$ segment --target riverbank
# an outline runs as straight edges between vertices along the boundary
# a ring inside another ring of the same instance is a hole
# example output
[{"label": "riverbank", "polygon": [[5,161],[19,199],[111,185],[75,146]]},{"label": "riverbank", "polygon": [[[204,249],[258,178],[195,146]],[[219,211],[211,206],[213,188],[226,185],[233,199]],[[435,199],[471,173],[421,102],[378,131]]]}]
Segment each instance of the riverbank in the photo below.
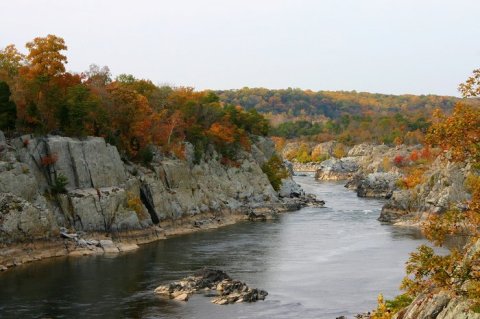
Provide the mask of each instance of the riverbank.
[{"label": "riverbank", "polygon": [[241,220],[265,220],[279,212],[298,209],[310,203],[314,203],[315,199],[307,196],[290,177],[282,178],[279,192],[274,189],[261,167],[275,155],[274,145],[269,139],[257,137],[250,153],[243,151],[238,153],[235,162],[225,164],[213,148],[207,151],[196,161],[193,145],[185,144],[184,159],[166,157],[160,152],[154,151],[149,165],[134,163],[122,158],[116,147],[108,144],[103,138],[89,137],[82,140],[58,136],[35,137],[30,135],[6,140],[0,132],[0,252],[0,269],[4,270],[20,264],[57,256],[115,253],[137,249],[139,245],[168,237],[231,224]]},{"label": "riverbank", "polygon": [[39,240],[28,243],[21,243],[0,247],[0,271],[5,271],[16,266],[49,258],[67,256],[82,256],[121,253],[136,250],[142,245],[156,241],[200,231],[211,230],[248,220],[261,221],[277,218],[279,214],[300,209],[307,206],[322,206],[321,202],[305,198],[303,199],[288,199],[283,203],[253,208],[248,206],[234,211],[227,211],[211,213],[203,213],[193,216],[185,216],[176,220],[165,220],[156,225],[146,229],[109,233],[97,232],[81,234],[65,234],[61,237],[49,240]]}]

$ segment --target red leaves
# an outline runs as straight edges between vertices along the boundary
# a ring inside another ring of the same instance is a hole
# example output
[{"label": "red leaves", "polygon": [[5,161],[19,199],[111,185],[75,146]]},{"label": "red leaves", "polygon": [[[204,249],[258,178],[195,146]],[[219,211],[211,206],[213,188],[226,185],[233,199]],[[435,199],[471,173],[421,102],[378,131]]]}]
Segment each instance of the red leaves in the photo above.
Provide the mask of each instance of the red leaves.
[{"label": "red leaves", "polygon": [[55,164],[58,160],[58,155],[55,153],[52,154],[43,156],[40,160],[42,166],[46,167]]},{"label": "red leaves", "polygon": [[398,167],[404,166],[405,164],[405,157],[401,155],[396,155],[398,156],[395,156],[394,160],[394,164]]}]

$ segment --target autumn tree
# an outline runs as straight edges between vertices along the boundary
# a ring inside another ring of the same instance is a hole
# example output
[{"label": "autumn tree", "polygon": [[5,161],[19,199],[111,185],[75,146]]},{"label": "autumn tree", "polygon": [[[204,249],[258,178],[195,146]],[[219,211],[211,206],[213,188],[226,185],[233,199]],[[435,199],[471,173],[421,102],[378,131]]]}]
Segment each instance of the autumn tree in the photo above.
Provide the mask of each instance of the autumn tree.
[{"label": "autumn tree", "polygon": [[[447,256],[438,256],[431,247],[423,246],[419,247],[417,252],[412,253],[407,265],[407,276],[403,282],[401,287],[413,296],[432,288],[445,289],[458,295],[468,298],[476,309],[480,309],[480,280],[479,263],[480,253],[474,250],[466,254],[480,238],[480,178],[478,171],[480,160],[480,109],[458,103],[450,117],[438,111],[426,139],[432,146],[438,145],[447,151],[451,161],[469,163],[474,167],[467,177],[466,182],[471,198],[465,209],[451,209],[445,213],[432,215],[423,226],[423,230],[428,239],[437,245],[443,245],[448,236],[466,236],[467,244],[461,249],[454,250]],[[476,69],[473,76],[459,87],[465,98],[479,94],[476,79],[478,73]]]},{"label": "autumn tree", "polygon": [[[80,83],[80,77],[66,73],[64,64],[67,63],[67,57],[61,53],[68,48],[62,38],[52,35],[45,37],[39,37],[26,44],[28,51],[24,64],[16,61],[16,65],[21,65],[18,70],[14,95],[18,107],[17,112],[20,122],[26,130],[52,131],[58,128],[58,118],[63,101],[66,88],[74,82],[76,84]],[[12,50],[12,55],[17,57],[12,60],[19,61],[20,56]]]},{"label": "autumn tree", "polygon": [[465,98],[466,97],[475,97],[480,96],[480,69],[476,69],[475,71],[474,69],[472,76],[471,76],[463,83],[459,85],[459,90]]},{"label": "autumn tree", "polygon": [[25,61],[25,56],[16,49],[15,45],[11,44],[12,45],[7,45],[4,49],[0,50],[0,70],[2,70],[8,78],[12,78],[18,74],[18,70],[24,65]]},{"label": "autumn tree", "polygon": [[26,58],[30,65],[29,70],[29,75],[40,81],[46,81],[65,72],[65,65],[67,62],[67,57],[60,52],[67,50],[67,47],[63,39],[54,35],[48,35],[45,37],[38,37],[27,43],[26,46],[29,52]]},{"label": "autumn tree", "polygon": [[147,99],[143,96],[129,89],[118,82],[113,82],[108,86],[108,90],[111,100],[107,108],[109,123],[103,127],[103,131],[106,132],[110,141],[118,146],[132,156],[136,155],[140,149],[151,143],[152,139],[151,131],[153,126],[154,114],[149,104]]}]

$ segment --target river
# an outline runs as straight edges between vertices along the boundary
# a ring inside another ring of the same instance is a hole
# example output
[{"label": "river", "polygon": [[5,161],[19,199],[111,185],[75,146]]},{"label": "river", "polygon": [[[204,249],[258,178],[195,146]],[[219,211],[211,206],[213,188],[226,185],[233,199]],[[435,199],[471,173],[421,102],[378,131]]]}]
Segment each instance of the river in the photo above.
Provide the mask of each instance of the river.
[{"label": "river", "polygon": [[[341,315],[351,317],[356,313],[374,308],[377,296],[381,291],[388,299],[398,294],[398,286],[404,274],[404,265],[409,253],[424,241],[417,231],[380,224],[377,219],[383,203],[379,200],[358,198],[355,193],[344,188],[342,183],[317,182],[310,176],[295,178],[305,190],[326,201],[326,208],[305,208],[299,211],[282,214],[278,220],[267,222],[244,222],[214,230],[185,235],[144,245],[139,250],[114,256],[63,257],[27,264],[0,274],[0,318],[228,318],[335,318]],[[266,300],[255,303],[223,306],[214,305],[205,297],[196,294],[186,303],[162,299],[153,294],[154,288],[160,284],[179,279],[204,266],[220,268],[236,279],[244,281],[250,286],[267,290],[269,294]]]}]

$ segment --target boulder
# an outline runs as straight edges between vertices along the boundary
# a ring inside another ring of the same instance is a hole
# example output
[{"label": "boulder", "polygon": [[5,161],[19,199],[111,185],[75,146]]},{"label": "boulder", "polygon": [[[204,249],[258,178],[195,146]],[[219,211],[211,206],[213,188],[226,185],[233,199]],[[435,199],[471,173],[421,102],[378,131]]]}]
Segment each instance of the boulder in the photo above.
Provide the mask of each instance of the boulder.
[{"label": "boulder", "polygon": [[400,175],[393,173],[378,172],[369,174],[358,182],[357,191],[357,195],[360,197],[379,198],[383,198],[387,199],[391,198],[393,193],[397,188],[397,182],[400,177]]},{"label": "boulder", "polygon": [[177,300],[187,301],[190,295],[201,290],[206,291],[216,291],[217,296],[212,299],[212,303],[223,305],[232,303],[247,302],[254,302],[260,300],[264,300],[268,294],[266,291],[248,287],[245,283],[232,279],[223,271],[215,269],[204,268],[193,275],[185,278],[179,281],[157,287],[153,293]]},{"label": "boulder", "polygon": [[324,161],[320,164],[320,169],[315,172],[315,178],[319,180],[345,180],[351,178],[359,168],[355,158],[350,157],[346,157],[341,159],[332,158]]},{"label": "boulder", "polygon": [[283,198],[298,198],[306,195],[304,191],[299,184],[297,184],[291,177],[287,177],[289,178],[282,179],[282,183],[278,192],[279,196]]}]

